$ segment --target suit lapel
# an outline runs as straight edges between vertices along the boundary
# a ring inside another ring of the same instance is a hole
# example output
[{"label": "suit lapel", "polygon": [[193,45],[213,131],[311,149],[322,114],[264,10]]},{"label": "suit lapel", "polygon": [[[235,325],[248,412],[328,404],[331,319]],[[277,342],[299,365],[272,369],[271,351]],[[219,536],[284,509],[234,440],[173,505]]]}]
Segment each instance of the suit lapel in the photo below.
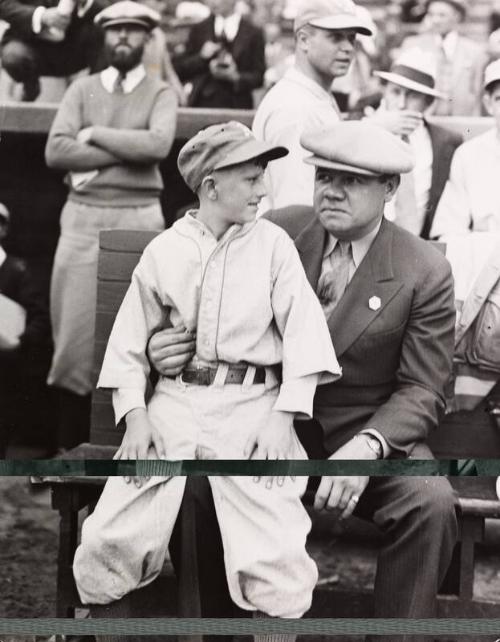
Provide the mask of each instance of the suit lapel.
[{"label": "suit lapel", "polygon": [[[337,356],[345,352],[383,310],[404,284],[394,279],[392,260],[393,228],[383,219],[380,230],[372,245],[364,259],[357,269],[338,305],[328,320],[328,324]],[[369,302],[372,297],[378,297],[380,305],[379,309],[371,309]]]},{"label": "suit lapel", "polygon": [[231,52],[234,59],[239,59],[240,55],[245,48],[247,44],[248,40],[246,34],[248,26],[244,19],[241,17],[237,33],[231,44]]}]

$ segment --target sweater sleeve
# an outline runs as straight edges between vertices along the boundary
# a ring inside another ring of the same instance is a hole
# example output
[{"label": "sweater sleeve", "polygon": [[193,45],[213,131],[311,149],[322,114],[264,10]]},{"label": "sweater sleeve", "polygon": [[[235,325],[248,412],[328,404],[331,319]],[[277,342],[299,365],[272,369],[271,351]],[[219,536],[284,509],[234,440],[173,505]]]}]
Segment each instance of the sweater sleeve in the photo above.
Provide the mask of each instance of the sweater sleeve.
[{"label": "sweater sleeve", "polygon": [[84,126],[82,122],[82,107],[84,99],[84,87],[81,82],[74,82],[68,89],[63,98],[50,131],[45,151],[46,162],[49,167],[71,171],[85,171],[98,169],[120,163],[119,159],[113,153],[95,146],[77,141],[77,135]]},{"label": "sweater sleeve", "polygon": [[100,149],[119,158],[123,161],[139,164],[149,164],[159,162],[167,156],[173,143],[175,136],[177,116],[177,98],[173,89],[167,86],[159,91],[154,102],[150,116],[148,129],[141,130],[135,129],[120,129],[101,126],[93,126],[92,131],[91,142]]}]

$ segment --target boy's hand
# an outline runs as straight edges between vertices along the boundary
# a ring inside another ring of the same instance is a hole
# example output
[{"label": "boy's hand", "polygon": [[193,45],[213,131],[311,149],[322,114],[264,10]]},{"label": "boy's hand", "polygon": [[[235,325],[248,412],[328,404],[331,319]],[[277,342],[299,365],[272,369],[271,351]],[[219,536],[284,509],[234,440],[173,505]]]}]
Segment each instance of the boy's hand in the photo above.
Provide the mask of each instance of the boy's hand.
[{"label": "boy's hand", "polygon": [[[244,456],[249,459],[256,460],[280,460],[289,459],[293,452],[294,434],[293,422],[294,414],[280,411],[274,411],[271,416],[269,423],[259,432],[249,438],[244,449]],[[271,488],[275,477],[271,476],[266,478],[266,488]],[[283,485],[285,478],[281,476],[276,478],[279,486]],[[261,478],[256,476],[255,481],[259,482]]]},{"label": "boy's hand", "polygon": [[[157,458],[162,459],[166,458],[166,445],[161,434],[152,424],[144,408],[137,408],[130,411],[126,416],[126,431],[120,447],[114,457],[115,460],[124,459],[129,460],[148,459],[148,452],[151,446]],[[132,478],[126,477],[125,480],[128,484],[132,479],[138,488],[144,483],[148,481],[150,477],[136,477]]]},{"label": "boy's hand", "polygon": [[189,332],[182,326],[165,329],[154,334],[149,341],[147,349],[148,357],[156,371],[163,375],[172,376],[176,376],[180,373],[195,354],[196,346],[196,338],[195,334]]}]

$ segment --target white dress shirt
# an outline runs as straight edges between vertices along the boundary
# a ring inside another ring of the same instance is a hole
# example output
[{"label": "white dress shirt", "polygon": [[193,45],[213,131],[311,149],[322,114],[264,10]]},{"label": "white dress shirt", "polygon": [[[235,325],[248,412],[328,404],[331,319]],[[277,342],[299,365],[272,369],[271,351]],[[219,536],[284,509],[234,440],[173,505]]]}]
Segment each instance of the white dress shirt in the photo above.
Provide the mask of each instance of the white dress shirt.
[{"label": "white dress shirt", "polygon": [[[360,239],[355,240],[351,242],[352,254],[352,261],[349,270],[349,282],[351,281],[356,271],[362,262],[368,252],[380,229],[381,220],[374,229],[366,235]],[[329,235],[324,252],[321,273],[325,272],[330,269],[330,260],[338,241],[333,235]],[[360,434],[367,434],[372,435],[379,440],[382,446],[383,454],[384,459],[390,454],[391,450],[385,438],[375,429],[369,429],[367,430],[362,430]]]},{"label": "white dress shirt", "polygon": [[285,75],[266,95],[257,110],[253,124],[253,132],[256,138],[272,145],[283,146],[289,150],[288,156],[269,164],[264,178],[268,197],[262,199],[259,209],[259,215],[271,209],[276,209],[291,205],[312,205],[313,200],[315,168],[302,162],[311,154],[300,145],[300,137],[304,131],[336,125],[340,119],[340,112],[332,94],[327,91],[297,68],[293,67],[287,71]]},{"label": "white dress shirt", "polygon": [[0,246],[0,267],[2,266],[5,261],[7,257],[7,255],[4,249]]},{"label": "white dress shirt", "polygon": [[431,231],[431,238],[437,238],[447,234],[463,233],[471,230],[477,232],[500,232],[500,141],[496,127],[462,144],[456,151],[452,161],[449,178],[438,205]]},{"label": "white dress shirt", "polygon": [[215,18],[214,29],[216,37],[220,38],[224,35],[229,42],[231,42],[235,39],[239,29],[241,18],[239,14],[235,13],[225,18],[219,14]]},{"label": "white dress shirt", "polygon": [[[127,72],[122,82],[123,94],[131,93],[136,88],[146,75],[146,71],[142,63]],[[113,93],[115,86],[117,80],[120,72],[114,67],[110,66],[101,72],[100,76],[102,85],[109,93]]]}]

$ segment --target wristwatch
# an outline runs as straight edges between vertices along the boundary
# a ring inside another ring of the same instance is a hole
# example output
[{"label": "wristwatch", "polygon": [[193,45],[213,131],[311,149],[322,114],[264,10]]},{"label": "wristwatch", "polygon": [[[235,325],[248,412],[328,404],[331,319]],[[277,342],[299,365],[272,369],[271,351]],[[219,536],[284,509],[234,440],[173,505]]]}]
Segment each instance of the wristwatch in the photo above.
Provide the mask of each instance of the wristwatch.
[{"label": "wristwatch", "polygon": [[368,446],[375,454],[377,459],[381,459],[383,456],[383,448],[381,443],[379,439],[372,435],[368,433],[361,433],[356,437],[364,437],[365,441]]}]

